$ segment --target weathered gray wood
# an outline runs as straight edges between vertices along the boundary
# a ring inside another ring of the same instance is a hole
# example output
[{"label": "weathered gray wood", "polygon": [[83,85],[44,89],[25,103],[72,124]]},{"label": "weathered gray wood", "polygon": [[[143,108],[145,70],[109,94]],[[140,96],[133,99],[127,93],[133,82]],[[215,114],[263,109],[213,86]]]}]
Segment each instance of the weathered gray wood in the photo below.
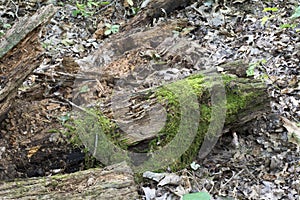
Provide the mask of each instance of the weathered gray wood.
[{"label": "weathered gray wood", "polygon": [[24,200],[31,199],[59,199],[57,200],[66,199],[99,199],[103,200],[120,199],[120,200],[127,199],[133,200],[138,199],[137,188],[134,182],[133,172],[125,162],[124,162],[103,168],[96,168],[69,174],[61,175],[57,175],[49,177],[45,177],[22,179],[6,182],[0,182],[0,199],[20,199]]},{"label": "weathered gray wood", "polygon": [[156,18],[172,12],[173,11],[179,8],[183,8],[193,2],[193,0],[175,0],[177,1],[171,0],[152,0],[147,2],[150,2],[128,23],[123,27],[123,29],[128,31],[134,28],[145,25],[152,22],[153,18]]},{"label": "weathered gray wood", "polygon": [[43,25],[48,22],[58,9],[59,8],[55,7],[51,4],[50,5],[43,7],[37,11],[32,17],[26,16],[22,18],[9,30],[7,32],[4,37],[3,36],[0,40],[0,59],[14,47],[20,43],[20,41],[27,37],[28,35],[38,27]]},{"label": "weathered gray wood", "polygon": [[36,14],[31,17],[24,17],[12,27],[0,41],[0,111],[0,119],[3,119],[4,114],[8,111],[14,97],[16,93],[16,90],[33,70],[39,66],[42,61],[41,57],[43,50],[39,41],[39,35],[40,31],[44,24],[48,22],[51,17],[57,12],[57,8],[51,5],[39,9]]}]

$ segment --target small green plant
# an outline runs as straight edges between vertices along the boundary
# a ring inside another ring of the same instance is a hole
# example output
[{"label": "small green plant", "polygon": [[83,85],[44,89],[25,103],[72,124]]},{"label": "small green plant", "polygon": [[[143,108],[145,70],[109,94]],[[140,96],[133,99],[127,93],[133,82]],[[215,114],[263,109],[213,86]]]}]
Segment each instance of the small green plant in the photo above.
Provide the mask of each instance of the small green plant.
[{"label": "small green plant", "polygon": [[66,114],[59,117],[58,118],[60,122],[64,125],[66,122],[70,120],[71,116],[71,114],[69,113]]},{"label": "small green plant", "polygon": [[185,200],[210,200],[210,197],[209,193],[205,192],[195,192],[197,193],[193,193],[185,194],[182,199]]},{"label": "small green plant", "polygon": [[130,17],[133,16],[135,16],[138,12],[140,9],[139,7],[135,7],[134,4],[133,0],[126,0],[127,3],[129,7],[130,8],[126,9],[126,15]]},{"label": "small green plant", "polygon": [[299,33],[300,29],[296,27],[299,25],[295,23],[293,23],[295,19],[299,18],[300,16],[300,6],[298,7],[297,7],[292,15],[291,14],[289,21],[292,23],[287,23],[280,25],[280,28],[285,29],[289,29],[287,28],[294,29],[297,33],[298,31]]},{"label": "small green plant", "polygon": [[267,61],[264,59],[263,59],[259,61],[254,63],[250,63],[248,69],[246,71],[246,75],[249,76],[254,76],[254,72],[255,68],[256,68],[261,65],[266,63]]},{"label": "small green plant", "polygon": [[135,16],[138,12],[140,9],[141,8],[135,7],[130,7],[130,8],[126,13],[127,16]]},{"label": "small green plant", "polygon": [[5,35],[5,32],[2,30],[0,30],[0,38]]},{"label": "small green plant", "polygon": [[[11,27],[11,25],[7,23],[3,23],[5,24],[2,24],[2,28],[4,29],[6,30],[1,30],[0,31],[0,37],[4,36],[6,31],[4,31],[10,29]],[[0,23],[1,25],[1,21]]]},{"label": "small green plant", "polygon": [[106,29],[104,33],[106,36],[117,33],[118,31],[119,33],[119,29],[120,25],[114,24],[116,25],[112,25],[108,23],[105,24],[106,28]]},{"label": "small green plant", "polygon": [[283,24],[279,26],[281,27],[280,28],[284,29],[288,28],[292,28],[293,29],[297,27],[297,24]]},{"label": "small green plant", "polygon": [[[270,15],[272,16],[264,16],[261,20],[261,24],[264,25],[265,25],[266,22],[271,19],[275,17],[275,15]],[[278,10],[278,8],[276,7],[266,7],[268,8],[264,8],[263,12],[277,12]]]},{"label": "small green plant", "polygon": [[299,18],[300,16],[300,6],[296,8],[294,14],[290,17],[293,19]]},{"label": "small green plant", "polygon": [[278,8],[276,7],[267,7],[265,8],[264,8],[263,12],[277,12],[278,10]]},{"label": "small green plant", "polygon": [[10,29],[11,27],[11,25],[6,23],[4,25],[3,23],[3,28],[6,29]]},{"label": "small green plant", "polygon": [[91,16],[95,13],[92,10],[97,7],[107,5],[111,3],[107,1],[96,2],[92,0],[89,0],[85,3],[87,4],[76,2],[76,5],[77,9],[72,11],[72,15],[75,17],[79,16],[77,15],[83,15],[81,16],[87,17]]}]

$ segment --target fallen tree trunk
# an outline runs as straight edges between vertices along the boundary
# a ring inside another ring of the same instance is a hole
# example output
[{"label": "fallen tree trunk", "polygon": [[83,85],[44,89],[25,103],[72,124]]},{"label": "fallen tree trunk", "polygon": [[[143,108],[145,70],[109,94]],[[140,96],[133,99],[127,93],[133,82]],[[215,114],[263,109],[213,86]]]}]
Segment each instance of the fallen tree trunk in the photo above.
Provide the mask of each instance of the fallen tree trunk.
[{"label": "fallen tree trunk", "polygon": [[39,33],[42,28],[56,12],[58,10],[53,5],[49,5],[40,9],[36,14],[31,17],[24,17],[11,28],[1,40],[0,47],[0,59],[1,57],[0,66],[0,122],[4,117],[5,113],[9,110],[15,96],[17,89],[24,81],[29,74],[40,65],[42,61],[42,56],[43,50],[39,41]]},{"label": "fallen tree trunk", "polygon": [[0,182],[0,198],[3,199],[99,199],[103,200],[118,199],[138,199],[137,188],[134,182],[133,173],[129,166],[124,162],[101,169],[100,168],[87,170],[65,175],[57,175],[49,177],[23,179],[6,182]]},{"label": "fallen tree trunk", "polygon": [[[119,35],[111,42],[105,44],[91,56],[78,61],[81,69],[75,80],[73,106],[81,109],[83,115],[75,120],[77,130],[83,142],[97,159],[108,165],[117,162],[125,160],[129,161],[136,172],[163,168],[171,164],[177,169],[185,166],[195,159],[208,131],[213,139],[220,137],[217,132],[222,130],[224,123],[226,128],[237,130],[246,122],[253,119],[269,109],[265,85],[259,81],[248,78],[240,78],[228,75],[216,76],[205,72],[174,79],[169,75],[163,74],[171,69],[173,75],[178,70],[184,70],[201,66],[201,60],[207,58],[198,46],[191,42],[178,38],[174,39],[172,31],[177,26],[170,24],[139,32],[132,32]],[[28,198],[34,195],[50,199],[71,197],[82,198],[86,197],[104,199],[132,199],[136,197],[135,188],[131,172],[125,170],[121,177],[113,170],[106,175],[99,168],[67,175],[50,177],[50,183],[46,182],[48,178],[28,179],[13,182],[3,183],[0,187],[1,196],[13,198]],[[159,13],[158,4],[153,4],[155,9],[144,16],[144,22]],[[167,12],[175,8],[168,0],[166,4],[161,4]],[[139,154],[129,153],[125,150],[141,151],[152,150],[151,153]],[[18,184],[21,193],[15,195],[13,187]],[[94,174],[101,173],[95,178],[91,178],[90,173]],[[211,99],[213,95],[217,98],[214,104]],[[114,184],[105,184],[110,178]],[[131,27],[138,26],[133,22]],[[100,99],[101,103],[97,108],[97,104]],[[104,185],[100,182],[105,178]],[[225,98],[222,87],[226,92]],[[218,77],[222,77],[222,83]],[[116,192],[115,188],[121,189]],[[76,179],[75,183],[71,180]]]},{"label": "fallen tree trunk", "polygon": [[[150,90],[131,92],[125,91],[119,93],[115,91],[115,95],[108,105],[99,110],[98,108],[81,110],[82,115],[75,120],[77,131],[82,141],[96,159],[105,164],[109,164],[125,160],[132,164],[136,172],[161,169],[171,165],[175,169],[181,169],[193,161],[196,157],[203,158],[210,152],[222,134],[222,130],[239,131],[248,122],[270,111],[269,102],[264,83],[254,80],[225,75],[223,77],[224,84],[218,80],[208,79],[202,73],[194,76]],[[141,154],[137,152],[150,152]],[[224,88],[226,95],[222,92]]]},{"label": "fallen tree trunk", "polygon": [[148,1],[144,1],[143,5],[142,6],[142,10],[127,24],[123,28],[123,30],[129,31],[130,30],[145,24],[152,23],[153,18],[157,18],[161,16],[164,16],[179,8],[183,8],[193,2],[193,0],[179,0],[175,1],[169,0],[150,0]]},{"label": "fallen tree trunk", "polygon": [[[108,164],[125,160],[129,161],[138,172],[163,168],[175,162],[176,169],[181,168],[192,162],[200,150],[198,157],[202,158],[206,156],[221,135],[223,127],[236,131],[246,123],[269,111],[269,101],[265,84],[261,81],[243,77],[240,73],[248,64],[241,62],[234,61],[223,66],[224,70],[233,73],[236,68],[239,77],[234,75],[215,73],[213,67],[201,65],[203,63],[209,63],[209,58],[198,44],[180,37],[173,37],[172,30],[175,26],[171,24],[127,35],[121,35],[110,42],[105,44],[95,53],[77,62],[81,69],[75,81],[73,103],[80,113],[75,122],[77,130],[83,142],[97,159],[103,163]],[[142,151],[161,149],[150,153],[152,155],[139,155],[122,150],[120,146],[133,150]],[[192,69],[193,73],[185,76],[180,76],[185,73]],[[207,146],[200,149],[203,141]],[[107,137],[116,142],[114,144]],[[157,162],[163,161],[160,166]],[[82,88],[86,88],[83,92]]]}]

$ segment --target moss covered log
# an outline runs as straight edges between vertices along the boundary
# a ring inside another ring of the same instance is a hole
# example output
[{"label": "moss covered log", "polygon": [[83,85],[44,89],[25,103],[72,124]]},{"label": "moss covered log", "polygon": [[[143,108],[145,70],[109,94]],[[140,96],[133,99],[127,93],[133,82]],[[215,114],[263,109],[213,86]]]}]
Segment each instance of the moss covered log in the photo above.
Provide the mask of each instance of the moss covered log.
[{"label": "moss covered log", "polygon": [[[230,129],[237,130],[242,125],[263,113],[269,111],[269,103],[265,85],[262,81],[246,78],[239,78],[233,75],[222,75],[222,82],[206,75],[200,74],[162,86],[158,88],[145,91],[139,91],[128,96],[128,99],[121,99],[125,102],[130,102],[133,98],[138,105],[133,110],[133,105],[129,104],[112,109],[115,113],[124,116],[124,118],[111,119],[94,110],[86,112],[91,114],[76,120],[77,130],[82,140],[94,156],[104,164],[126,160],[133,165],[136,170],[140,172],[147,170],[160,169],[169,166],[175,169],[182,168],[191,163],[196,157],[203,141],[207,133],[212,138],[221,136],[215,133],[223,129]],[[219,98],[219,102],[215,103],[212,102],[212,94],[223,87],[226,96],[219,94],[215,95],[215,98]],[[163,114],[162,110],[166,112],[166,118]],[[140,113],[134,116],[133,112]]]},{"label": "moss covered log", "polygon": [[137,188],[134,182],[133,173],[129,166],[123,162],[103,169],[97,168],[64,175],[57,175],[49,177],[32,178],[28,179],[23,179],[6,182],[0,182],[0,199],[60,199],[58,200],[67,199],[138,199]]}]

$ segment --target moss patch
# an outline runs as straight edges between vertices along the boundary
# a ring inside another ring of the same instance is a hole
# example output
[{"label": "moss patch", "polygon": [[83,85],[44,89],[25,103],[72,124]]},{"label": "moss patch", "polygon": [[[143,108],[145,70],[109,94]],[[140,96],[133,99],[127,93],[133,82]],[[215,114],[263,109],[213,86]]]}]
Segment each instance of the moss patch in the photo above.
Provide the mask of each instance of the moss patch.
[{"label": "moss patch", "polygon": [[[176,170],[184,168],[194,160],[198,153],[205,135],[209,128],[209,124],[216,119],[224,111],[219,103],[212,105],[210,92],[212,88],[222,88],[224,83],[226,94],[226,120],[226,125],[236,120],[238,114],[243,110],[248,108],[253,103],[253,99],[259,95],[263,95],[259,92],[254,92],[250,89],[258,85],[249,84],[248,79],[243,79],[227,75],[222,75],[223,82],[214,81],[209,77],[202,75],[196,75],[185,79],[169,84],[157,89],[154,93],[158,102],[163,105],[167,112],[167,120],[165,125],[161,131],[157,134],[157,137],[148,143],[148,152],[160,152],[165,155],[154,155],[154,162],[156,158],[160,162],[165,162],[168,166],[172,161],[171,169]],[[117,125],[97,110],[89,110],[92,114],[80,119],[76,121],[76,126],[79,133],[81,133],[86,146],[92,147],[90,150],[92,154],[106,157],[108,163],[112,161],[121,161],[128,159],[126,152],[128,146],[125,141],[120,140],[122,134],[127,134],[119,131]],[[176,157],[178,153],[176,148],[182,144],[189,144],[186,149],[183,155]],[[145,169],[151,170],[151,167],[160,167],[159,163],[155,163],[150,160]],[[95,144],[95,137],[100,131],[108,136],[109,140],[98,134],[98,145]],[[194,136],[190,136],[193,132],[194,127],[198,128]],[[196,102],[191,100],[191,95],[196,95]],[[211,133],[221,127],[217,127],[211,127]],[[191,144],[187,141],[193,137]],[[197,118],[197,111],[201,116]],[[190,121],[184,122],[186,117]],[[166,151],[163,149],[169,145]],[[222,127],[224,123],[219,123]],[[87,136],[87,132],[92,133]],[[120,150],[115,150],[117,146]],[[178,134],[182,137],[178,138]],[[102,148],[94,148],[98,146]]]}]

